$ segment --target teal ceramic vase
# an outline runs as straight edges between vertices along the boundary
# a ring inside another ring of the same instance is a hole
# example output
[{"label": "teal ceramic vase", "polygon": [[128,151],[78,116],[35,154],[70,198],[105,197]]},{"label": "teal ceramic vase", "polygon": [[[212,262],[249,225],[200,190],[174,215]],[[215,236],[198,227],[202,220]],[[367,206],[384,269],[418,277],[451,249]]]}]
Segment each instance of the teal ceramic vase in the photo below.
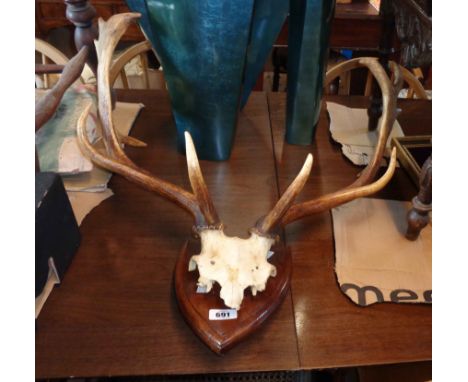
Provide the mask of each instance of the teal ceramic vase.
[{"label": "teal ceramic vase", "polygon": [[286,141],[291,144],[306,145],[312,143],[319,117],[322,92],[328,56],[330,28],[334,13],[335,0],[290,0],[290,7],[288,45],[288,71]]},{"label": "teal ceramic vase", "polygon": [[185,152],[184,132],[189,131],[193,138],[199,157],[208,160],[225,160],[229,158],[234,139],[237,117],[241,101],[245,104],[286,16],[289,4],[287,0],[125,0],[132,11],[141,13],[140,26],[153,47],[163,68],[168,89],[177,130],[179,151]]}]

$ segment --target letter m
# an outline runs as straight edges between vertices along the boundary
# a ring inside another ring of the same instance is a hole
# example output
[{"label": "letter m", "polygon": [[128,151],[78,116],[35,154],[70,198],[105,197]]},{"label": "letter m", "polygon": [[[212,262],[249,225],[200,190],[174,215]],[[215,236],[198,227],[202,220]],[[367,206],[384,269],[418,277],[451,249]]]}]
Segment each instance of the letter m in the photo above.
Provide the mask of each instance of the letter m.
[{"label": "letter m", "polygon": [[364,306],[368,306],[366,299],[366,292],[374,293],[377,301],[375,302],[383,302],[384,300],[382,292],[376,287],[372,286],[366,286],[360,287],[354,284],[350,283],[346,283],[341,285],[341,290],[349,296],[350,295],[346,292],[351,289],[356,291],[358,298],[358,305]]}]

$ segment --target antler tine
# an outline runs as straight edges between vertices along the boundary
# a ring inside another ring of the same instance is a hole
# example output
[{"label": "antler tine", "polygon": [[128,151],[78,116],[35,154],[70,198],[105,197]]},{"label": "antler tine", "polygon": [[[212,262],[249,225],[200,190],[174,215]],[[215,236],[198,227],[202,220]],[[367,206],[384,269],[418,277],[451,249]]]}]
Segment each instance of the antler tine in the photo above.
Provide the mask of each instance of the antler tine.
[{"label": "antler tine", "polygon": [[107,154],[102,153],[95,149],[89,141],[86,129],[86,122],[88,118],[91,105],[85,108],[77,123],[77,135],[79,144],[83,153],[99,166],[120,174],[129,180],[144,188],[156,193],[182,207],[193,215],[196,226],[207,226],[217,220],[213,218],[212,210],[208,209],[204,205],[200,205],[195,195],[173,184],[169,183],[154,176],[147,171],[139,167],[128,158],[121,147],[115,131],[112,119],[111,97],[110,92],[109,72],[112,54],[118,41],[132,21],[139,17],[139,13],[126,13],[112,16],[107,22],[99,19],[99,40],[95,42],[98,59],[98,108],[103,129],[103,138],[106,148]]},{"label": "antler tine", "polygon": [[396,149],[393,148],[389,165],[384,175],[375,182],[359,187],[349,187],[339,191],[318,198],[311,201],[294,205],[283,218],[282,224],[285,225],[306,216],[322,212],[351,201],[361,197],[365,197],[373,194],[381,190],[391,179],[394,173],[396,165]]},{"label": "antler tine", "polygon": [[190,134],[187,131],[183,134],[185,135],[187,164],[189,177],[192,189],[196,197],[201,211],[205,217],[209,225],[219,225],[221,224],[211,198],[203,177],[193,141]]},{"label": "antler tine", "polygon": [[121,175],[127,179],[148,190],[154,192],[186,209],[194,218],[197,226],[206,224],[205,218],[201,212],[196,199],[193,194],[177,186],[155,177],[145,170],[140,168],[134,164],[127,158],[130,163],[104,155],[97,151],[89,141],[86,130],[86,122],[90,112],[91,104],[89,104],[82,113],[77,124],[77,136],[81,151],[99,166]]},{"label": "antler tine", "polygon": [[98,21],[99,29],[99,39],[95,41],[98,62],[97,77],[98,95],[99,93],[98,106],[99,115],[102,127],[102,131],[105,145],[108,153],[126,163],[130,165],[133,164],[125,154],[121,146],[114,128],[112,113],[112,106],[110,82],[109,76],[113,53],[117,44],[131,23],[141,16],[139,13],[123,13],[112,16],[107,22],[100,17]]},{"label": "antler tine", "polygon": [[310,174],[313,162],[313,155],[309,153],[299,173],[284,193],[271,211],[262,219],[257,223],[256,228],[260,234],[265,235],[273,229],[282,218],[303,188]]},{"label": "antler tine", "polygon": [[281,223],[284,225],[306,216],[324,211],[358,198],[370,195],[376,192],[385,186],[393,175],[396,164],[396,155],[394,150],[392,153],[391,160],[388,168],[385,174],[377,181],[369,185],[378,171],[385,149],[387,141],[395,120],[396,114],[396,97],[394,89],[385,71],[375,58],[359,58],[350,60],[336,66],[327,73],[325,84],[328,84],[343,72],[362,66],[368,67],[377,81],[381,89],[383,102],[383,111],[382,115],[378,141],[372,158],[368,165],[363,171],[358,179],[346,188],[330,194],[322,196],[316,199],[294,205],[285,213]]},{"label": "antler tine", "polygon": [[351,185],[349,187],[361,186],[367,184],[373,180],[380,166],[381,161],[385,152],[387,141],[394,124],[396,117],[396,97],[395,90],[383,67],[379,63],[377,58],[361,58],[358,59],[360,66],[368,67],[375,78],[381,90],[382,96],[383,109],[379,131],[378,141],[375,148],[373,157],[371,159],[368,165],[363,171],[358,179]]}]

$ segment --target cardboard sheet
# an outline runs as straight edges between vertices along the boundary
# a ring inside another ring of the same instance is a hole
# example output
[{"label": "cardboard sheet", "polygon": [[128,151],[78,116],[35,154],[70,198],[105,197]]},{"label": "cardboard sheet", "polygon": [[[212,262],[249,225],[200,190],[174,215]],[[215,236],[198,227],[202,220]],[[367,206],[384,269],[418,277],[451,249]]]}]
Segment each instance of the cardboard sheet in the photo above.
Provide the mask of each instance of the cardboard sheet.
[{"label": "cardboard sheet", "polygon": [[[375,131],[368,132],[368,120],[367,109],[351,108],[332,102],[327,102],[327,107],[330,117],[330,130],[333,140],[341,144],[343,154],[356,165],[367,165],[374,152],[374,148],[378,139],[378,133],[380,129],[380,120],[378,127]],[[404,136],[403,132],[399,123],[395,121],[392,131],[387,142],[387,151],[386,155],[390,156],[390,146],[391,138]]]},{"label": "cardboard sheet", "polygon": [[79,226],[80,226],[85,217],[96,207],[103,201],[107,199],[113,195],[113,191],[110,189],[106,189],[105,191],[92,193],[90,192],[67,192],[75,217]]},{"label": "cardboard sheet", "polygon": [[336,208],[332,210],[335,245],[335,254],[336,260],[335,269],[339,285],[343,293],[358,305],[364,306],[379,302],[432,303],[432,228],[431,224],[424,228],[416,241],[408,241],[404,236],[407,226],[406,215],[412,203],[389,200],[362,198]]}]

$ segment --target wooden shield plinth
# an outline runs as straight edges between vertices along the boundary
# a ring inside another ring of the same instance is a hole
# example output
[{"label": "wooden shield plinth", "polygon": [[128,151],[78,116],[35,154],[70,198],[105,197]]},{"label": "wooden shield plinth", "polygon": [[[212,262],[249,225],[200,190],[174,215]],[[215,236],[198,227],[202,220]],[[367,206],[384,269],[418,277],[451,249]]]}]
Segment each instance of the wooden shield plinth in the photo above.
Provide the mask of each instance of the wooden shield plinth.
[{"label": "wooden shield plinth", "polygon": [[188,264],[191,256],[200,253],[200,244],[189,240],[184,246],[177,262],[175,270],[175,288],[179,307],[186,321],[193,330],[210,349],[218,354],[224,353],[251,334],[266,321],[271,314],[276,310],[283,300],[289,288],[291,275],[291,258],[289,250],[280,244],[273,246],[274,255],[267,261],[276,266],[277,275],[268,279],[266,289],[255,296],[251,294],[250,287],[244,291],[244,298],[240,309],[237,313],[237,319],[227,320],[209,320],[209,309],[228,309],[219,296],[220,287],[216,282],[210,293],[197,293],[197,282],[199,275],[198,270],[188,272]]}]

